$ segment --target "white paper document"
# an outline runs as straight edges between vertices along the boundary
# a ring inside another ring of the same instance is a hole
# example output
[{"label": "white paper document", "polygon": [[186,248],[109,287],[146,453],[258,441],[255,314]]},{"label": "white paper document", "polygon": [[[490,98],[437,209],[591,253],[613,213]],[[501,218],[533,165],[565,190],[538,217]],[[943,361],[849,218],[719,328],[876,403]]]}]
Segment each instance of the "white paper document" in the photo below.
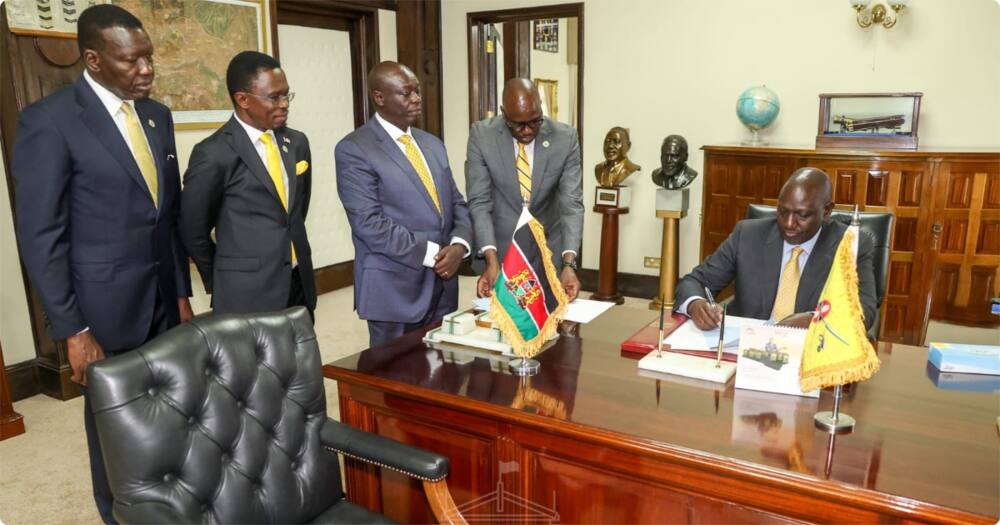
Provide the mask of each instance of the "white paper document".
[{"label": "white paper document", "polygon": [[[664,340],[664,344],[669,344],[673,348],[687,350],[699,350],[704,351],[717,349],[718,345],[720,330],[719,328],[703,331],[698,328],[691,319],[682,324]],[[727,315],[725,320],[724,353],[737,355],[741,330],[742,326],[755,326],[764,324],[768,321],[731,315]]]},{"label": "white paper document", "polygon": [[610,302],[589,300],[577,298],[573,302],[569,303],[564,315],[564,320],[581,323],[588,323],[612,307],[614,303]]},{"label": "white paper document", "polygon": [[[612,307],[615,303],[600,301],[596,301],[578,298],[568,305],[563,317],[563,320],[581,323],[588,323]],[[491,298],[477,298],[473,300],[474,307],[487,312],[490,310]]]}]

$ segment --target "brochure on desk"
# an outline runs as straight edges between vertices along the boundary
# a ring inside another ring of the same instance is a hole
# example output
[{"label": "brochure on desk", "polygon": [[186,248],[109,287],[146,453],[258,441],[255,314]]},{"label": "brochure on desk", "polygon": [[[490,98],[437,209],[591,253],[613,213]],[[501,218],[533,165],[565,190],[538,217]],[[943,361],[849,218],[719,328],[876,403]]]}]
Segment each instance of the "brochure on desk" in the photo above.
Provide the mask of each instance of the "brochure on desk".
[{"label": "brochure on desk", "polygon": [[746,389],[817,398],[819,397],[819,389],[803,393],[799,387],[799,374],[806,331],[803,329],[766,324],[742,326],[739,339],[735,387],[739,389]]}]

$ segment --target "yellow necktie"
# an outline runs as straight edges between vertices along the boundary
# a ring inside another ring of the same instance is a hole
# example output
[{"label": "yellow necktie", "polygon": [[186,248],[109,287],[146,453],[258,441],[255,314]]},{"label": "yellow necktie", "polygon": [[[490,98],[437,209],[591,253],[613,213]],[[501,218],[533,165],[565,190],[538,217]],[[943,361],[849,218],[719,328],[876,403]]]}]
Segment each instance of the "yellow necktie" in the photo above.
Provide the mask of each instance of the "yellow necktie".
[{"label": "yellow necktie", "polygon": [[795,304],[800,277],[799,256],[804,250],[800,247],[794,247],[781,275],[772,313],[771,318],[777,322],[794,313],[795,313]]},{"label": "yellow necktie", "polygon": [[405,146],[405,155],[415,170],[431,198],[439,214],[443,212],[440,204],[438,195],[432,178],[422,160],[419,152],[415,144],[409,135],[401,135],[398,140]]},{"label": "yellow necktie", "polygon": [[524,143],[517,142],[519,148],[516,163],[516,167],[523,203],[530,203],[531,187],[531,167],[528,161]]},{"label": "yellow necktie", "polygon": [[145,182],[150,192],[155,207],[158,206],[158,186],[157,171],[143,131],[136,115],[131,105],[124,101],[121,108],[125,116],[126,128],[132,148],[133,154]]},{"label": "yellow necktie", "polygon": [[[265,149],[267,161],[267,171],[278,193],[281,204],[287,213],[288,207],[286,191],[281,168],[282,161],[277,147],[270,134],[266,132],[260,136],[261,142],[265,145]],[[291,258],[293,265],[298,261],[293,243],[291,249]]]}]

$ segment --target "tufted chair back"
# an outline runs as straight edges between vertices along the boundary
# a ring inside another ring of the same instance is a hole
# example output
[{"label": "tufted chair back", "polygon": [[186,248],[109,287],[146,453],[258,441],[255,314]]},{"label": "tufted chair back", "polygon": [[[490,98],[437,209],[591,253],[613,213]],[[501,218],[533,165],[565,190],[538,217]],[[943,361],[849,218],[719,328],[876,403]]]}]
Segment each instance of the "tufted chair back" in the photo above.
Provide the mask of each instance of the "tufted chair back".
[{"label": "tufted chair back", "polygon": [[319,434],[327,416],[319,350],[307,311],[301,308],[254,316],[212,316],[195,320],[178,327],[134,351],[97,363],[89,369],[90,395],[118,516],[128,516],[130,508],[142,506],[144,516],[180,516],[189,521],[230,523],[309,522],[343,498],[337,456],[324,451]]}]

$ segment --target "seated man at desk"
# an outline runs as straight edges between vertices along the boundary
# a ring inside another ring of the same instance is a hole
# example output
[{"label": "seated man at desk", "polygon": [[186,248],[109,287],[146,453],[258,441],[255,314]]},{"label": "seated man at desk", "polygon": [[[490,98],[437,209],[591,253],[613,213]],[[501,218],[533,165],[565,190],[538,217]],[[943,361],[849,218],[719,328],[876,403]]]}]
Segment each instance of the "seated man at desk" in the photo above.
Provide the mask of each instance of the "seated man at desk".
[{"label": "seated man at desk", "polygon": [[[816,168],[805,167],[795,171],[780,190],[776,219],[767,218],[742,220],[718,249],[678,283],[675,299],[676,311],[689,316],[701,330],[716,328],[721,320],[721,308],[706,296],[706,288],[713,294],[718,294],[735,279],[735,295],[727,310],[729,314],[759,319],[766,319],[792,326],[807,327],[829,273],[834,255],[847,228],[845,224],[830,220],[833,204],[831,183],[826,173]],[[873,266],[873,243],[867,235],[860,235],[857,262],[860,298],[867,330],[875,319],[876,307],[875,280]]]}]

